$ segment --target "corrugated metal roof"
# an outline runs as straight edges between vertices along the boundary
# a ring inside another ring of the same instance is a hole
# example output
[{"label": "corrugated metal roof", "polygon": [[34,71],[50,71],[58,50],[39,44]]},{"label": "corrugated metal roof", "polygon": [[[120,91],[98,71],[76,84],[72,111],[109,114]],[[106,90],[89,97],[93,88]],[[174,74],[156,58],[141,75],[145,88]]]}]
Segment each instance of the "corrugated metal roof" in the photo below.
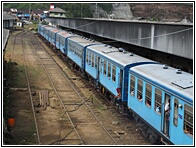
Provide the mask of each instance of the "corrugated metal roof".
[{"label": "corrugated metal roof", "polygon": [[50,10],[48,11],[51,12],[57,12],[64,13],[66,12],[62,9],[58,7],[54,8],[56,9]]},{"label": "corrugated metal roof", "polygon": [[15,20],[17,18],[14,16],[10,15],[6,13],[3,13],[3,20]]}]

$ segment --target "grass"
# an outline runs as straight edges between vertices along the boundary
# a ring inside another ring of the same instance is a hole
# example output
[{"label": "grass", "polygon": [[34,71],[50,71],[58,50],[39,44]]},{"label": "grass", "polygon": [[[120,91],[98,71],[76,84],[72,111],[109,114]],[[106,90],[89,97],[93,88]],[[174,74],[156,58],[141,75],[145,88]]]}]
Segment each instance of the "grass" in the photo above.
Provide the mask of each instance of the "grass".
[{"label": "grass", "polygon": [[24,28],[30,30],[28,29],[32,29],[36,31],[37,31],[38,25],[37,23],[33,23],[35,24],[24,25]]}]

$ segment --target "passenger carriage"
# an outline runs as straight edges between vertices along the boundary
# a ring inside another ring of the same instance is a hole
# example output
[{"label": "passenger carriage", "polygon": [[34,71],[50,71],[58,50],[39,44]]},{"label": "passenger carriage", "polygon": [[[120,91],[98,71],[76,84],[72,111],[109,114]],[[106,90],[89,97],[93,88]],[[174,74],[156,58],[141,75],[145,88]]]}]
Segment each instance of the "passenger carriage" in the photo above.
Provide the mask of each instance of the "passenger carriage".
[{"label": "passenger carriage", "polygon": [[107,91],[114,96],[117,95],[116,89],[119,88],[122,90],[122,101],[126,103],[128,98],[127,94],[128,88],[128,71],[130,67],[142,64],[155,63],[157,63],[153,61],[137,55],[133,55],[133,54],[117,48],[107,45],[98,46],[91,46],[87,47],[86,52],[86,58],[85,71],[90,75],[97,81],[97,85],[100,85],[104,90],[101,91]]},{"label": "passenger carriage", "polygon": [[[191,74],[184,72],[179,71],[171,67],[166,66],[161,64],[150,64],[148,65],[142,65],[130,68],[129,73],[129,79],[128,102],[128,106],[133,114],[135,114],[135,119],[139,121],[136,121],[141,124],[143,134],[147,137],[150,137],[152,141],[159,140],[161,134],[164,137],[163,141],[170,144],[181,145],[193,145],[193,79]],[[170,98],[170,113],[168,127],[166,127],[167,123],[166,122],[167,120],[165,116],[164,106]],[[148,127],[143,123],[147,123],[149,127]],[[152,129],[156,131],[156,133],[153,132]]]},{"label": "passenger carriage", "polygon": [[43,37],[47,40],[49,41],[49,29],[55,29],[53,27],[47,26],[44,25],[43,28]]},{"label": "passenger carriage", "polygon": [[77,36],[75,35],[74,35],[66,31],[62,30],[56,33],[56,38],[55,47],[60,50],[63,54],[67,55],[67,39],[72,36]]},{"label": "passenger carriage", "polygon": [[56,36],[57,32],[61,31],[55,28],[51,28],[53,27],[49,28],[48,29],[48,39],[47,39],[52,45],[52,46],[56,47]]},{"label": "passenger carriage", "polygon": [[99,43],[94,41],[86,38],[82,38],[81,36],[71,36],[67,38],[67,56],[76,64],[80,67],[80,69],[84,70],[84,49],[88,46],[90,46],[96,44],[101,44]]},{"label": "passenger carriage", "polygon": [[43,36],[44,36],[44,28],[48,25],[38,25],[38,33]]}]

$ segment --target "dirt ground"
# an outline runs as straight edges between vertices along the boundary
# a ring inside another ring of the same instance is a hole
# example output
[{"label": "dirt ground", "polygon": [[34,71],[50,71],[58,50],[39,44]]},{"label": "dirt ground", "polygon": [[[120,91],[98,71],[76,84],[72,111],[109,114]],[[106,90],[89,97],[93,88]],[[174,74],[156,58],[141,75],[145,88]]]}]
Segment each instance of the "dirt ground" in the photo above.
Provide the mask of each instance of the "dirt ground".
[{"label": "dirt ground", "polygon": [[[27,61],[28,73],[30,79],[31,87],[33,94],[29,94],[27,89],[27,85],[24,70],[23,55],[21,45],[17,45],[17,50],[14,51],[14,58],[12,57],[13,51],[13,37],[18,32],[12,32],[8,41],[5,54],[4,73],[4,77],[6,80],[4,83],[4,91],[7,90],[4,94],[4,100],[3,104],[4,112],[4,122],[7,123],[8,117],[15,117],[15,127],[4,126],[4,144],[7,145],[39,145],[37,144],[48,145],[56,142],[51,140],[55,138],[59,140],[59,131],[62,127],[62,122],[68,120],[63,117],[63,113],[61,105],[57,98],[47,77],[39,63],[35,64],[36,60],[35,54],[31,54],[30,47],[26,47],[26,50],[29,50]],[[134,135],[129,135],[131,132],[136,130],[136,127],[132,125],[132,121],[123,128],[123,125],[111,124],[113,122],[118,122],[122,119],[122,115],[114,113],[109,110],[105,109],[101,103],[96,103],[96,108],[100,118],[102,122],[107,128],[107,130],[111,132],[115,135],[117,131],[124,131],[124,128],[131,128],[129,134],[128,132],[122,135],[120,135],[119,142],[122,145],[147,145],[150,143],[142,138],[141,139],[141,135],[137,133]],[[85,145],[112,145],[112,142],[107,139],[108,138],[102,136],[103,132],[99,126],[94,126],[96,122],[91,116],[87,115],[86,108],[81,108],[75,116],[75,121],[79,121],[77,127],[84,139],[88,139]],[[39,133],[42,138],[41,143],[38,142],[37,136],[36,127],[33,115],[32,110],[30,95],[32,96],[34,103],[38,102],[38,92],[41,90],[49,90],[50,105],[47,109],[41,108],[35,108],[36,115],[36,119],[38,124]],[[101,98],[93,88],[89,88],[79,79],[74,80],[76,86],[77,86],[87,99],[91,96],[95,98]],[[53,57],[61,67],[64,72],[70,77],[78,77],[75,73],[69,69],[67,65],[54,55]],[[62,140],[61,144],[68,145],[78,145],[78,143],[64,143]],[[70,131],[70,128],[65,131],[60,135],[66,135],[66,133]],[[90,125],[85,119],[89,118]],[[48,50],[52,55],[53,54],[48,48]],[[56,80],[60,83],[62,80]],[[45,46],[47,49],[47,45],[42,45]],[[74,135],[70,136],[74,138]],[[139,140],[136,138],[140,137]]]}]

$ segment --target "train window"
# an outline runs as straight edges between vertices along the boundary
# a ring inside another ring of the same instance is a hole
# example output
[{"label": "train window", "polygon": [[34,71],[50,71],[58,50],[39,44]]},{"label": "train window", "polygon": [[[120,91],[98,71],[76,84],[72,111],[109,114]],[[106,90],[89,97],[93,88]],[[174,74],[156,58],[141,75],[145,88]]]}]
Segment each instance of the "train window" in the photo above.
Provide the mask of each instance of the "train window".
[{"label": "train window", "polygon": [[59,35],[56,36],[56,41],[59,41]]},{"label": "train window", "polygon": [[178,120],[178,101],[175,97],[174,102],[174,118],[173,122],[175,126],[177,126]]},{"label": "train window", "polygon": [[157,113],[160,114],[161,114],[161,103],[162,95],[162,91],[156,88],[155,89],[155,108],[154,108]]},{"label": "train window", "polygon": [[104,61],[104,75],[106,75],[106,65],[107,67],[106,63],[107,64],[105,60]]},{"label": "train window", "polygon": [[147,106],[151,107],[151,101],[152,93],[152,89],[151,84],[150,86],[147,82],[146,87],[146,89],[145,102]]},{"label": "train window", "polygon": [[[69,46],[67,47],[70,47],[71,45],[70,41],[68,44]],[[68,48],[68,49],[69,49],[70,48]]]},{"label": "train window", "polygon": [[185,104],[184,107],[184,132],[187,134],[191,135],[192,137],[193,133],[193,108]]},{"label": "train window", "polygon": [[143,85],[143,81],[139,79],[138,80],[138,84],[137,97],[139,101],[142,101],[142,95]]},{"label": "train window", "polygon": [[116,79],[116,66],[113,65],[112,68],[112,79],[115,83]]},{"label": "train window", "polygon": [[88,63],[88,51],[86,51],[86,63]]},{"label": "train window", "polygon": [[89,63],[87,64],[91,65],[91,52],[89,52]]},{"label": "train window", "polygon": [[92,52],[92,67],[94,67],[94,54]]},{"label": "train window", "polygon": [[97,68],[98,58],[99,57],[95,55],[95,68]]},{"label": "train window", "polygon": [[99,68],[100,73],[104,74],[103,73],[102,69],[103,65],[103,61],[105,60],[101,59],[100,60],[100,67],[99,65],[100,70]]},{"label": "train window", "polygon": [[81,58],[82,58],[82,47],[80,46],[78,46],[78,57]]},{"label": "train window", "polygon": [[134,94],[135,86],[135,77],[131,75],[130,78],[130,92],[133,97],[135,93]]},{"label": "train window", "polygon": [[108,78],[112,77],[111,76],[111,65],[108,61]]},{"label": "train window", "polygon": [[[60,38],[60,42],[63,47],[65,44],[65,40],[64,42],[63,38]],[[69,44],[70,46],[70,43]]]}]

